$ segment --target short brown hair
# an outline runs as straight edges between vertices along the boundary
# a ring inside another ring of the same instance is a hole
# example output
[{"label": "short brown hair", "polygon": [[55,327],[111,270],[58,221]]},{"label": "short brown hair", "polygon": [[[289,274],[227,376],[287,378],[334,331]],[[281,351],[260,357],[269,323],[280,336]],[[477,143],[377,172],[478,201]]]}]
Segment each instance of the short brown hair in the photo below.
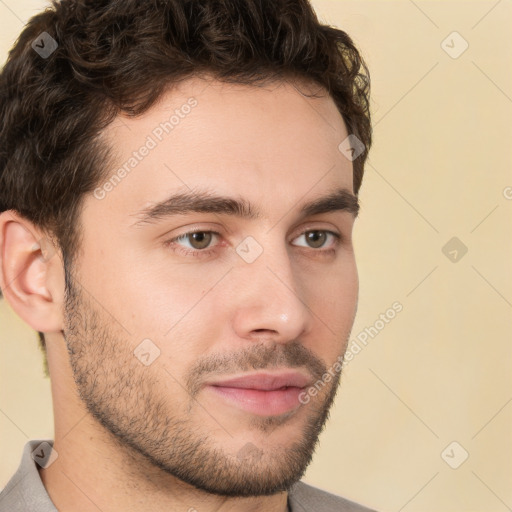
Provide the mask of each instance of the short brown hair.
[{"label": "short brown hair", "polygon": [[[0,77],[0,212],[12,209],[41,229],[59,244],[65,265],[71,266],[79,246],[79,216],[83,197],[105,179],[109,170],[109,148],[98,138],[102,131],[120,112],[134,117],[147,111],[170,85],[195,75],[210,74],[220,81],[248,84],[291,77],[315,83],[326,89],[333,99],[347,127],[365,146],[365,151],[353,161],[354,192],[356,196],[361,185],[366,157],[371,144],[371,126],[369,108],[369,73],[363,60],[350,37],[344,31],[320,23],[307,0],[52,0],[52,5],[29,21],[11,50]],[[48,47],[53,38],[58,45],[50,55],[39,54],[33,44]],[[41,344],[44,349],[44,335],[39,333]]]}]

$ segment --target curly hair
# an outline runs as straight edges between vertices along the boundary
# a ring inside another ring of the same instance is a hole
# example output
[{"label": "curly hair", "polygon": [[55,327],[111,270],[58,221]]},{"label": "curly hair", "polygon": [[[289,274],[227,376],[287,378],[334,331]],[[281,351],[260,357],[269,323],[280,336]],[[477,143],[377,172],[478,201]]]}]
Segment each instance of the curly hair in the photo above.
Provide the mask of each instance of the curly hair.
[{"label": "curly hair", "polygon": [[[358,137],[366,150],[353,161],[354,193],[358,194],[372,137],[369,107],[370,80],[367,67],[350,37],[342,30],[320,23],[307,0],[52,0],[51,6],[30,19],[11,50],[0,77],[0,211],[13,210],[37,226],[60,247],[65,265],[72,265],[80,243],[79,215],[83,198],[104,180],[109,169],[110,149],[100,137],[103,129],[118,115],[138,116],[148,110],[171,85],[194,76],[208,74],[221,81],[244,84],[291,78],[317,84],[329,92],[350,133]],[[43,39],[54,47],[50,55],[38,53],[34,44]],[[43,334],[39,333],[41,348],[45,347]]]}]

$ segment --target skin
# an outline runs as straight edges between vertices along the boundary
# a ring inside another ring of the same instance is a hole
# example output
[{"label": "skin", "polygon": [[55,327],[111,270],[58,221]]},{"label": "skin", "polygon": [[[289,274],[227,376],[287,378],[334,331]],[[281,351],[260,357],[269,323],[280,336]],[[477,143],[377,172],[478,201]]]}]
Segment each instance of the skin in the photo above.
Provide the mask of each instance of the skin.
[{"label": "skin", "polygon": [[[275,371],[293,368],[316,381],[345,351],[357,308],[358,280],[352,237],[354,214],[342,210],[300,219],[300,205],[341,187],[353,193],[352,164],[337,148],[347,136],[346,126],[328,94],[308,99],[297,90],[307,90],[285,81],[257,87],[225,84],[196,77],[167,92],[156,105],[139,118],[117,118],[102,135],[115,148],[117,167],[121,166],[163,120],[193,96],[198,104],[104,199],[86,195],[80,219],[83,232],[79,254],[72,269],[65,269],[58,248],[52,248],[40,229],[10,210],[0,215],[0,285],[13,309],[34,329],[45,332],[54,406],[56,462],[39,472],[51,498],[60,511],[249,511],[287,511],[287,487],[303,475],[337,390],[339,374],[308,401],[286,414],[261,416],[237,408],[203,386],[208,380],[263,370]],[[137,212],[175,192],[200,189],[247,200],[261,216],[254,220],[213,213],[188,213],[137,226]],[[164,243],[194,229],[221,233],[212,237],[205,256],[189,236],[169,244]],[[234,249],[250,235],[264,251],[251,264],[243,260]],[[146,338],[161,350],[158,357],[147,367],[133,353]],[[328,234],[322,247],[308,245],[306,230],[327,230],[343,235],[339,244]]]}]

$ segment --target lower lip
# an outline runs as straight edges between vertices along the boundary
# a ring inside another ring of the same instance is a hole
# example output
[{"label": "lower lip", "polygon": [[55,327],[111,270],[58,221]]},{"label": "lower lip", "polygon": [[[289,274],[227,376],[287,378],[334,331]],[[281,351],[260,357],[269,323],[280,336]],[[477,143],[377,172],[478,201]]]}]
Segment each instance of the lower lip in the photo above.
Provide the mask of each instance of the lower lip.
[{"label": "lower lip", "polygon": [[222,397],[228,402],[243,410],[257,415],[266,416],[280,415],[292,411],[300,406],[299,396],[303,389],[298,387],[289,387],[284,389],[268,391],[252,389],[239,388],[215,386],[208,386],[213,392]]}]

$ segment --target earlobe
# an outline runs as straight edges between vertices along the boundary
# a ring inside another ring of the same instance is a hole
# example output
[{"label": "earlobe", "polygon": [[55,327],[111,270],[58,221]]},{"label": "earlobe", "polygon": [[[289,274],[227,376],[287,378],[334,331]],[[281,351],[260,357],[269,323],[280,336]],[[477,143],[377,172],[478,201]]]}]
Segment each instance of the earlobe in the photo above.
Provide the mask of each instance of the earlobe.
[{"label": "earlobe", "polygon": [[35,330],[42,332],[50,332],[59,331],[62,327],[62,297],[60,279],[56,278],[59,270],[60,262],[56,257],[51,244],[33,224],[12,211],[0,213],[0,284],[4,296],[18,315]]}]

